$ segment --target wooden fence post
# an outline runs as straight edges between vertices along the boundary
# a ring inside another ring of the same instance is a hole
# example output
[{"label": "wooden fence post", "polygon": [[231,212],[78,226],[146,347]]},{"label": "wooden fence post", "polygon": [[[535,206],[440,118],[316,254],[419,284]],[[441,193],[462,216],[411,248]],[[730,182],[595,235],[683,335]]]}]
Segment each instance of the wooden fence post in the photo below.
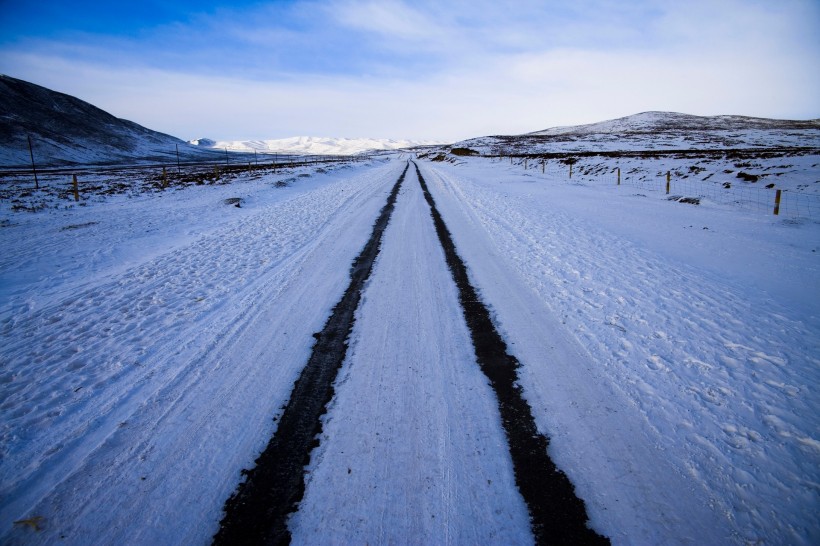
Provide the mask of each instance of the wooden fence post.
[{"label": "wooden fence post", "polygon": [[671,175],[670,171],[667,171],[666,176],[666,194],[669,194],[670,192],[670,187]]},{"label": "wooden fence post", "polygon": [[80,201],[79,200],[78,181],[76,173],[73,176],[73,191],[74,195],[75,201],[76,202]]},{"label": "wooden fence post", "polygon": [[570,163],[569,166],[569,177],[571,180],[572,175],[572,171],[573,163]]},{"label": "wooden fence post", "polygon": [[30,153],[32,167],[35,180],[35,189],[39,191],[39,184],[34,160],[33,155],[33,150],[30,135],[27,135],[28,142]]},{"label": "wooden fence post", "polygon": [[526,171],[528,163],[528,158],[524,158],[524,168]]},{"label": "wooden fence post", "polygon": [[773,214],[775,215],[779,215],[779,212],[781,200],[781,190],[777,188],[775,198],[775,202]]},{"label": "wooden fence post", "polygon": [[546,160],[542,160],[542,174],[546,173],[545,172],[545,168]]},{"label": "wooden fence post", "polygon": [[621,185],[621,172],[620,168],[617,168],[617,185]]}]

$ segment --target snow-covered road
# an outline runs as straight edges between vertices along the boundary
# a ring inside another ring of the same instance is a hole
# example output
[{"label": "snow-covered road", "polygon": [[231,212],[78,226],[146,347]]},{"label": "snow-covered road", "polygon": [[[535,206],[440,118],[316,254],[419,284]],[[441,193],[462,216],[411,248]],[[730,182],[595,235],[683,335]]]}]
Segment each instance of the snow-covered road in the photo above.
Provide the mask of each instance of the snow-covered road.
[{"label": "snow-covered road", "polygon": [[820,224],[759,217],[707,203],[698,208],[636,194],[628,190],[569,184],[478,159],[459,166],[422,163],[424,173],[482,298],[493,307],[497,324],[522,367],[519,376],[542,431],[551,436],[551,458],[569,475],[587,506],[593,527],[617,543],[815,543],[820,535],[816,514],[820,499],[817,484],[820,477],[819,406],[814,386],[820,381]]},{"label": "snow-covered road", "polygon": [[517,490],[494,395],[477,365],[456,292],[415,174],[411,167],[399,198],[372,277],[363,295],[346,360],[336,387],[336,395],[325,420],[320,445],[312,456],[305,498],[291,522],[295,544],[394,544],[403,542],[470,544],[486,543],[523,544],[532,543],[526,507]]},{"label": "snow-covered road", "polygon": [[[321,184],[306,184],[303,191],[283,192],[266,186],[242,188],[258,206],[230,222],[200,228],[206,233],[155,257],[152,247],[144,248],[145,262],[91,284],[66,298],[57,288],[49,291],[57,296],[26,311],[11,297],[3,312],[2,411],[0,494],[3,500],[0,522],[2,541],[90,543],[207,543],[216,530],[224,502],[274,430],[274,421],[311,349],[313,332],[318,331],[347,283],[348,266],[368,236],[372,222],[402,165],[391,164],[349,176],[324,177]],[[39,241],[69,233],[55,228],[26,231],[24,224],[14,240],[3,240],[19,254],[36,253]],[[226,209],[219,197],[203,195],[200,214],[217,216]],[[42,515],[42,531],[35,533],[11,522]],[[89,232],[88,249],[76,243],[76,253],[93,252],[98,241]],[[139,222],[142,207],[135,206],[130,221]],[[270,192],[280,198],[263,204]],[[187,231],[189,219],[175,229]],[[124,232],[126,226],[109,227]]]},{"label": "snow-covered road", "polygon": [[[459,165],[418,163],[476,288],[512,354],[520,361],[519,381],[540,430],[551,438],[550,456],[575,484],[595,530],[620,544],[816,543],[820,538],[816,514],[820,499],[820,407],[814,388],[820,379],[820,223],[767,220],[707,203],[697,207],[636,195],[628,190],[560,184],[480,159]],[[225,502],[277,427],[275,423],[323,325],[348,284],[350,264],[368,239],[374,221],[406,161],[395,161],[306,176],[289,188],[276,188],[272,179],[182,190],[135,200],[114,199],[79,208],[23,216],[3,210],[0,278],[0,543],[132,544],[206,544],[216,532]],[[415,174],[409,171],[360,305],[347,354],[307,472],[305,496],[289,522],[294,542],[526,543],[532,540],[525,506],[518,492],[493,392],[477,365],[456,291]],[[771,262],[780,262],[777,287],[767,288]],[[223,198],[243,196],[245,208],[224,207]],[[27,518],[41,527],[13,524]]]}]

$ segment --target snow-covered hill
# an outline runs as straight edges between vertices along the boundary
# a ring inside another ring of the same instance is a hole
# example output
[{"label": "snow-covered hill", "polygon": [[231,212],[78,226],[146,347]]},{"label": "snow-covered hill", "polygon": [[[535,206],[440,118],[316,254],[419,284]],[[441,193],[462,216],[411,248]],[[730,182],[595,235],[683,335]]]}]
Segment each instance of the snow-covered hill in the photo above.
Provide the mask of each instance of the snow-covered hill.
[{"label": "snow-covered hill", "polygon": [[289,138],[277,139],[233,141],[216,141],[206,138],[197,139],[188,142],[191,144],[214,149],[244,152],[299,154],[334,155],[352,155],[369,151],[389,151],[409,148],[419,146],[441,144],[441,142],[362,138],[343,138],[321,137],[298,136]]},{"label": "snow-covered hill", "polygon": [[820,120],[795,121],[736,116],[720,116],[706,117],[666,112],[646,112],[630,116],[591,124],[566,127],[556,127],[522,135],[503,135],[474,138],[426,152],[444,158],[442,154],[457,148],[466,148],[485,156],[518,156],[510,162],[549,172],[561,172],[569,176],[569,163],[574,164],[575,175],[587,175],[592,180],[615,183],[618,171],[634,182],[655,184],[669,172],[674,181],[707,185],[691,190],[697,192],[709,191],[710,186],[747,189],[779,189],[804,193],[820,193]]},{"label": "snow-covered hill", "polygon": [[214,155],[214,151],[198,148],[172,136],[151,130],[130,121],[118,118],[78,98],[4,75],[0,75],[0,167],[12,168],[30,165],[28,138],[30,137],[36,163],[41,166],[85,164],[153,162],[172,159],[176,160],[177,148],[182,159],[206,158]]},{"label": "snow-covered hill", "polygon": [[531,133],[533,135],[552,135],[571,134],[580,135],[672,132],[721,131],[731,130],[742,131],[753,129],[764,130],[791,130],[800,131],[808,129],[820,130],[820,120],[801,121],[797,120],[781,120],[743,116],[722,115],[718,116],[698,116],[679,113],[651,111],[606,121],[591,124],[567,127],[557,127]]},{"label": "snow-covered hill", "polygon": [[457,144],[486,153],[540,153],[675,150],[709,150],[724,149],[820,147],[820,120],[779,120],[741,116],[715,116],[707,117],[668,112],[645,112],[625,117],[586,125],[552,128],[521,135],[489,136],[466,140]]}]

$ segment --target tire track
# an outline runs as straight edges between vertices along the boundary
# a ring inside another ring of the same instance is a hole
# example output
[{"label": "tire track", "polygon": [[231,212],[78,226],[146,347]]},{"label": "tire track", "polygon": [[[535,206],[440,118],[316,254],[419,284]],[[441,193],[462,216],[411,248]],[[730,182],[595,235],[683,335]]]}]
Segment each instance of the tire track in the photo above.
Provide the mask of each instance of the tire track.
[{"label": "tire track", "polygon": [[336,305],[322,332],[318,334],[310,359],[295,384],[288,403],[283,412],[276,432],[265,449],[256,461],[256,467],[245,472],[247,478],[226,502],[225,515],[214,538],[214,544],[286,544],[290,542],[290,534],[286,524],[288,514],[294,510],[305,492],[304,468],[309,461],[311,449],[315,446],[317,433],[321,432],[321,417],[333,395],[333,383],[347,351],[347,339],[352,327],[364,284],[370,276],[374,261],[379,253],[382,236],[389,222],[399,190],[409,167],[408,163],[392,190],[374,226],[372,234],[362,251],[351,266],[351,282],[341,299]]},{"label": "tire track", "polygon": [[380,545],[534,544],[527,507],[518,490],[495,395],[478,365],[457,292],[421,189],[412,170],[407,174],[382,242],[382,248],[366,286],[350,338],[346,359],[334,384],[335,392],[323,421],[320,445],[311,453],[304,498],[287,522],[295,545],[339,544]]},{"label": "tire track", "polygon": [[477,360],[482,370],[489,380],[497,396],[503,426],[507,437],[517,485],[529,509],[533,534],[538,544],[609,544],[609,540],[587,527],[588,518],[583,500],[575,495],[574,487],[565,474],[557,468],[547,453],[549,439],[538,432],[529,404],[524,400],[517,376],[518,360],[508,353],[506,345],[493,324],[486,306],[481,302],[468,277],[466,266],[458,255],[449,231],[437,209],[418,166],[414,163],[424,196],[430,207],[437,234],[444,250],[447,263],[459,291],[459,298],[474,346]]}]

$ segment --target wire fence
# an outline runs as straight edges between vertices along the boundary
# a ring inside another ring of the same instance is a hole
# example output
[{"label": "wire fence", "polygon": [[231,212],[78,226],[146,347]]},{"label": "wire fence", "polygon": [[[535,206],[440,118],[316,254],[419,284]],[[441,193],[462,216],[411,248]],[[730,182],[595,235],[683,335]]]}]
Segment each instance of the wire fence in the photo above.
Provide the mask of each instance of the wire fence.
[{"label": "wire fence", "polygon": [[743,181],[707,181],[694,179],[686,173],[649,171],[634,168],[622,173],[619,168],[606,166],[580,167],[567,163],[520,157],[496,158],[538,173],[546,179],[571,183],[621,185],[649,192],[664,192],[673,199],[696,203],[706,201],[761,213],[820,220],[820,195],[774,188],[752,187]]},{"label": "wire fence", "polygon": [[288,186],[298,177],[309,175],[299,172],[303,168],[319,173],[331,168],[369,159],[368,155],[347,156],[274,154],[255,156],[248,153],[241,158],[234,156],[229,161],[191,161],[105,165],[52,166],[48,168],[0,170],[0,206],[9,206],[10,210],[34,212],[76,203],[82,206],[90,199],[118,194],[137,195],[142,193],[177,189],[194,185],[228,184],[236,180],[261,180],[280,186]]},{"label": "wire fence", "polygon": [[146,157],[134,157],[127,160],[102,163],[85,163],[71,164],[58,161],[24,165],[0,166],[0,177],[29,175],[35,183],[41,174],[54,173],[81,173],[90,172],[99,173],[111,171],[143,170],[166,167],[168,171],[186,172],[217,166],[226,171],[240,170],[248,167],[257,168],[283,168],[324,163],[365,160],[370,158],[370,154],[348,155],[335,155],[233,152],[229,155],[220,153],[193,157],[177,156],[170,153],[165,157],[152,156]]}]

